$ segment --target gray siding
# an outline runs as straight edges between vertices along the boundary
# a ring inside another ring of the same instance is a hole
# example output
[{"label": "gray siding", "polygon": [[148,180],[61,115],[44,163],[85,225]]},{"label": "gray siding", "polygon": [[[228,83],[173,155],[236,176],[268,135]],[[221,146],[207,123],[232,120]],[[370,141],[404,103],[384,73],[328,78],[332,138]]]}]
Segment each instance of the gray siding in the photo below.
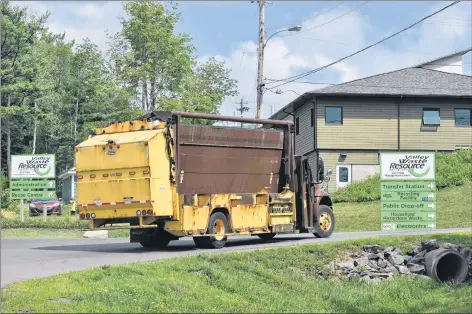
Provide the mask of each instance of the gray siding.
[{"label": "gray siding", "polygon": [[296,124],[296,118],[299,118],[299,135],[296,135],[296,125],[295,126],[295,155],[302,155],[310,152],[314,150],[314,127],[311,127],[311,111],[314,107],[312,103],[308,102],[295,112],[295,116],[294,123]]}]

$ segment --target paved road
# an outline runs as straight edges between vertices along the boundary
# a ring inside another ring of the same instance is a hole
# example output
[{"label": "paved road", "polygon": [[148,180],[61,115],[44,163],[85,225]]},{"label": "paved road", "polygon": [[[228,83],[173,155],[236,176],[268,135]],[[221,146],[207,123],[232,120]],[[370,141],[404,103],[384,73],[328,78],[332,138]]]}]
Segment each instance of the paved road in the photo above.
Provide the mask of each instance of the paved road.
[{"label": "paved road", "polygon": [[413,235],[471,231],[471,228],[460,228],[429,231],[399,232],[342,232],[334,233],[331,238],[317,239],[308,234],[286,235],[279,235],[272,240],[264,243],[258,237],[245,236],[230,238],[225,248],[218,250],[206,250],[196,249],[192,239],[186,238],[171,242],[168,248],[161,250],[149,250],[142,248],[140,244],[130,243],[128,239],[19,239],[9,238],[1,240],[1,287],[18,281],[35,278],[45,277],[69,271],[80,270],[103,265],[111,265],[156,260],[175,257],[189,256],[203,253],[218,253],[265,248],[281,247],[302,244],[316,244],[377,236]]}]

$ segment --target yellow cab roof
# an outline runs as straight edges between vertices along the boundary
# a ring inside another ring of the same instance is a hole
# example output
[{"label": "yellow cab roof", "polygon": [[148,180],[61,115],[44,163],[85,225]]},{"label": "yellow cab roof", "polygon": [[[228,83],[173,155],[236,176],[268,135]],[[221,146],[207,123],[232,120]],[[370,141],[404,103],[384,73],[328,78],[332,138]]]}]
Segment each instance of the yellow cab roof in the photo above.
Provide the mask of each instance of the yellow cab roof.
[{"label": "yellow cab roof", "polygon": [[82,142],[75,147],[87,147],[101,145],[106,145],[110,140],[118,144],[141,142],[147,141],[151,139],[158,134],[163,132],[163,129],[157,129],[153,130],[148,130],[127,132],[113,133],[107,134],[107,133],[99,135],[93,136]]}]

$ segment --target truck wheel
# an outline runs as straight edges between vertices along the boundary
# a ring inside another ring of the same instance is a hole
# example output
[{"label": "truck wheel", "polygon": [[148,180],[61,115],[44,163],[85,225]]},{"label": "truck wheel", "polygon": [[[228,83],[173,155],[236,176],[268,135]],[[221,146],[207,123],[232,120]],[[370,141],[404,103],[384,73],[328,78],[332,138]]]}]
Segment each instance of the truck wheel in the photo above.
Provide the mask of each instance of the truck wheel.
[{"label": "truck wheel", "polygon": [[141,245],[146,248],[163,248],[167,247],[167,246],[171,240],[171,236],[165,231],[161,230],[162,231],[157,231],[156,233],[145,240],[140,242]]},{"label": "truck wheel", "polygon": [[323,238],[330,237],[334,230],[335,226],[335,218],[334,214],[332,210],[329,206],[325,205],[321,205],[319,208],[319,215],[317,221],[314,222],[314,228],[315,230],[314,235],[319,238]]},{"label": "truck wheel", "polygon": [[227,239],[225,235],[229,230],[229,225],[225,215],[220,212],[216,212],[211,215],[209,220],[208,233],[213,234],[218,234],[217,236],[201,237],[193,237],[195,243],[198,248],[213,248],[218,249],[223,248],[226,243]]},{"label": "truck wheel", "polygon": [[264,234],[257,234],[258,237],[264,241],[270,240],[274,238],[276,235],[276,233],[268,233]]}]

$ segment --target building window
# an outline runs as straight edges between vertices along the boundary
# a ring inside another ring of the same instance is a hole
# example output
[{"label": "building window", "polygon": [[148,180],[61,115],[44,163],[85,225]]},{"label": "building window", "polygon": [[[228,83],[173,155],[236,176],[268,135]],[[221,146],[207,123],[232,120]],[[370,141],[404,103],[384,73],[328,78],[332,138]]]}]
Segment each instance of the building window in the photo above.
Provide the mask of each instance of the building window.
[{"label": "building window", "polygon": [[438,108],[423,108],[423,125],[440,125],[440,112]]},{"label": "building window", "polygon": [[458,127],[465,126],[471,126],[472,124],[472,110],[470,109],[455,109],[455,126],[460,126]]},{"label": "building window", "polygon": [[342,111],[342,107],[326,107],[325,110],[325,124],[336,125],[342,125],[343,123]]},{"label": "building window", "polygon": [[297,116],[295,123],[296,135],[299,135],[299,119]]},{"label": "building window", "polygon": [[349,182],[349,168],[345,167],[339,167],[339,182],[341,183],[345,183]]},{"label": "building window", "polygon": [[311,127],[314,127],[314,109],[312,108],[310,112],[311,112],[310,119],[311,117]]}]

